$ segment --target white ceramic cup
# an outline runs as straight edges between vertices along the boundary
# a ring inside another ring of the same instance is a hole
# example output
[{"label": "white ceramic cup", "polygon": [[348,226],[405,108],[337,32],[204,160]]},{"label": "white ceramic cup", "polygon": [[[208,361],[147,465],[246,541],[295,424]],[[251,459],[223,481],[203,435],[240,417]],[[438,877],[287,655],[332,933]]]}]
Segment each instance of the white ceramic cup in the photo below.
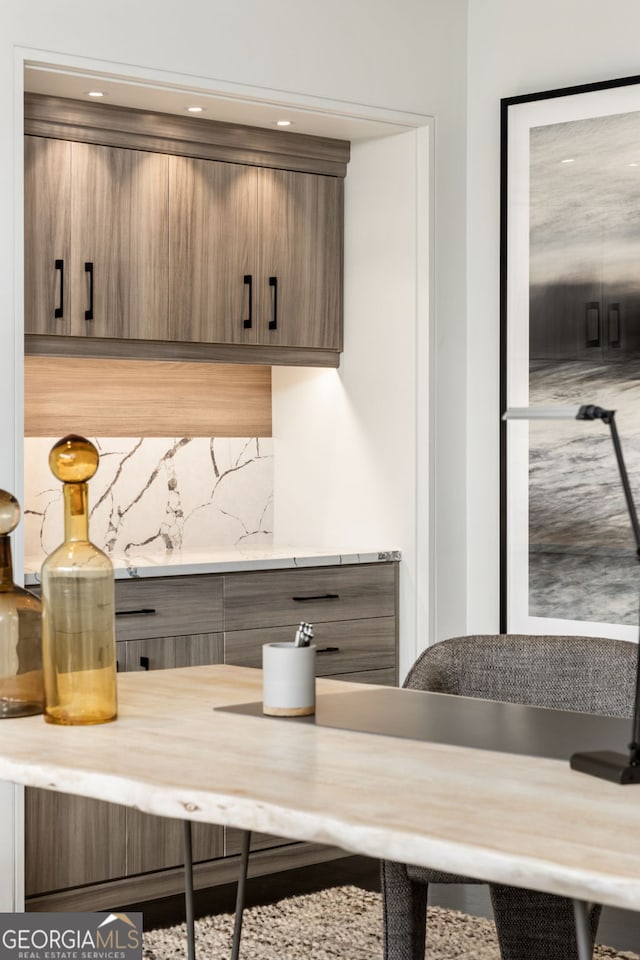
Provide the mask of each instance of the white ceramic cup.
[{"label": "white ceramic cup", "polygon": [[262,648],[263,678],[263,713],[272,716],[301,716],[310,715],[315,712],[315,645],[305,646],[295,646],[293,642],[265,643]]}]

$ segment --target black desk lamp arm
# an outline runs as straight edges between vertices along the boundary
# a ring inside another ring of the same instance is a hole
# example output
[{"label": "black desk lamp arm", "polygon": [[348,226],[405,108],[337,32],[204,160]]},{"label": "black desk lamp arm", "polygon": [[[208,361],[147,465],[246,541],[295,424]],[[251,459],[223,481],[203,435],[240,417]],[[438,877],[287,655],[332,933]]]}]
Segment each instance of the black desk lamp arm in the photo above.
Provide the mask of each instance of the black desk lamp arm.
[{"label": "black desk lamp arm", "polygon": [[[636,544],[636,556],[640,561],[640,526],[624,460],[615,418],[615,411],[603,409],[593,405],[585,405],[580,407],[576,419],[581,420],[591,420],[600,419],[609,426],[619,472]],[[635,766],[640,765],[640,668],[636,675],[633,734],[633,739],[629,746],[631,753],[630,763]]]}]

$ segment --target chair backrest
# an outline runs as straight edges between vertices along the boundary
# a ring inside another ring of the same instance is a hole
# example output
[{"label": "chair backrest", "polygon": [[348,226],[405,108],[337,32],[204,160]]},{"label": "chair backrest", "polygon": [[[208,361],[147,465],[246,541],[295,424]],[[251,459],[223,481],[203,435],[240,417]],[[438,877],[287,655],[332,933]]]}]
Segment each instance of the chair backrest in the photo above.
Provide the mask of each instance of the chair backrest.
[{"label": "chair backrest", "polygon": [[635,643],[603,638],[563,636],[508,635],[472,635],[448,639],[427,647],[412,667],[404,683],[405,687],[457,695],[622,717],[632,717],[638,648]]}]

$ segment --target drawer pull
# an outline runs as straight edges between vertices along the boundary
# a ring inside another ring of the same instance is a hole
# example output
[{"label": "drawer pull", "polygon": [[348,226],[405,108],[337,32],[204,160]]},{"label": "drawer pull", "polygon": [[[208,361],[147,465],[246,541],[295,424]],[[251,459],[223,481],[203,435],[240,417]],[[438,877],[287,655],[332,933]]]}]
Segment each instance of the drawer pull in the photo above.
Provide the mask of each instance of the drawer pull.
[{"label": "drawer pull", "polygon": [[151,615],[156,615],[156,608],[141,608],[139,609],[116,611],[115,614],[116,617],[128,616]]},{"label": "drawer pull", "polygon": [[340,652],[340,648],[336,646],[328,646],[324,648],[316,648],[316,654],[333,653]]},{"label": "drawer pull", "polygon": [[141,656],[139,662],[141,669],[148,671],[150,667],[149,657],[145,656]]},{"label": "drawer pull", "polygon": [[328,600],[334,600],[339,599],[339,594],[333,593],[328,593],[320,595],[300,596],[292,596],[293,601],[298,602],[306,602]]}]

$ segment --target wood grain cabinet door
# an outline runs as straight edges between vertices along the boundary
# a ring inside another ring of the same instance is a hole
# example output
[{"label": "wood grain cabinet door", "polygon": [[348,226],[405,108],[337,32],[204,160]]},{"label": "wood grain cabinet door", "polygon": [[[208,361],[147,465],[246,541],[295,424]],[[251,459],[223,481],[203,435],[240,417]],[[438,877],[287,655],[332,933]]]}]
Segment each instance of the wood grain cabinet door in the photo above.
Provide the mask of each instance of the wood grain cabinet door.
[{"label": "wood grain cabinet door", "polygon": [[116,879],[125,875],[125,807],[97,800],[34,788],[25,788],[25,895],[28,897],[51,891]]},{"label": "wood grain cabinet door", "polygon": [[270,169],[259,169],[259,272],[258,307],[259,315],[258,342],[263,345],[320,348],[342,350],[343,248],[343,180],[335,177]]},{"label": "wood grain cabinet door", "polygon": [[[126,876],[133,876],[145,872],[183,865],[184,859],[182,821],[142,813],[131,808],[126,809]],[[124,661],[127,670],[150,670],[176,667],[204,665],[223,661],[223,634],[204,634],[126,641],[121,642],[117,645],[126,649],[119,659]],[[223,855],[223,827],[195,822],[192,826],[192,852],[194,863],[216,858]],[[167,702],[167,710],[171,710],[171,704]]]},{"label": "wood grain cabinet door", "polygon": [[169,162],[170,250],[170,294],[168,339],[178,341],[235,344],[254,344],[256,340],[256,283],[257,170],[252,166],[171,156]]},{"label": "wood grain cabinet door", "polygon": [[26,333],[52,335],[69,335],[71,331],[70,291],[71,251],[70,205],[71,189],[71,143],[64,141],[26,135],[24,142],[25,256],[25,287],[24,304]]},{"label": "wood grain cabinet door", "polygon": [[166,339],[168,318],[168,157],[155,153],[25,136],[25,333],[107,338]]},{"label": "wood grain cabinet door", "polygon": [[88,144],[74,143],[72,155],[72,268],[73,334],[77,336],[140,339],[166,339],[168,318],[168,157],[160,154]]}]

